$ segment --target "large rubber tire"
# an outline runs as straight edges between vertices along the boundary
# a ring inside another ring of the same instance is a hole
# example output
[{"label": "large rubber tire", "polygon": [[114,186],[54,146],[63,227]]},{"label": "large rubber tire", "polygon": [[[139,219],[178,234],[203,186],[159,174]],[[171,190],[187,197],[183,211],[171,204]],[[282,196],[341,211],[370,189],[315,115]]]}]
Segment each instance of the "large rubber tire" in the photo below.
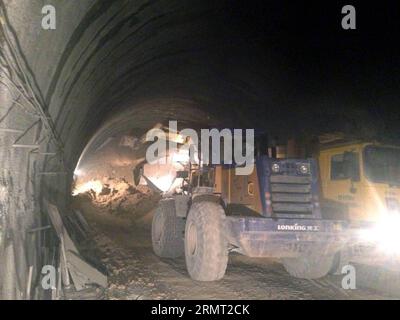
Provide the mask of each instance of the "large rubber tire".
[{"label": "large rubber tire", "polygon": [[165,258],[178,258],[184,254],[184,243],[183,236],[185,225],[184,219],[175,216],[175,203],[173,199],[167,199],[165,200],[161,200],[157,209],[153,217],[152,226],[152,244],[154,252],[157,256]]},{"label": "large rubber tire", "polygon": [[327,275],[331,269],[333,264],[334,255],[327,255],[312,254],[294,258],[285,258],[281,260],[287,272],[292,276],[297,278],[310,279],[316,279],[321,278]]},{"label": "large rubber tire", "polygon": [[215,281],[224,277],[228,261],[228,246],[224,231],[225,227],[225,213],[223,207],[217,203],[206,201],[201,201],[193,204],[190,210],[186,221],[185,234],[185,254],[187,270],[191,278],[198,281]]}]

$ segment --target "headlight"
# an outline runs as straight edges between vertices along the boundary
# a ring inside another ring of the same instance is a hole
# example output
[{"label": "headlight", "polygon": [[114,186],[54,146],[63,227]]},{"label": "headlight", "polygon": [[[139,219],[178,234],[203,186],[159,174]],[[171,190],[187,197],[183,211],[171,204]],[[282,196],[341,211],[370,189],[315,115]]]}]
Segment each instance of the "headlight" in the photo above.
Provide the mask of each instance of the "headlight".
[{"label": "headlight", "polygon": [[309,174],[310,170],[309,165],[305,164],[302,164],[299,166],[299,170],[301,174]]},{"label": "headlight", "polygon": [[272,164],[271,168],[272,172],[277,173],[281,172],[280,171],[280,167],[278,163],[273,163],[275,164]]},{"label": "headlight", "polygon": [[373,227],[366,230],[362,230],[361,233],[362,239],[373,243],[377,245],[379,249],[388,254],[400,254],[400,215],[396,214],[385,214]]}]

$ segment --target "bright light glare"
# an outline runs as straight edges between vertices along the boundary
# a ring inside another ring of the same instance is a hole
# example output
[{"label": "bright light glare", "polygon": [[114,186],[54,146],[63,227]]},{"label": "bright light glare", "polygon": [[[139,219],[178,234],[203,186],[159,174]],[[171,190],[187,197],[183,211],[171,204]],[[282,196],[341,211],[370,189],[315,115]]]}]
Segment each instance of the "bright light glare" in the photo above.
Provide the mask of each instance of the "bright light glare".
[{"label": "bright light glare", "polygon": [[165,192],[169,190],[172,184],[174,178],[175,177],[169,174],[167,175],[166,175],[158,177],[148,177],[151,182],[158,187],[161,191]]},{"label": "bright light glare", "polygon": [[84,171],[80,169],[75,169],[74,174],[76,176],[81,176],[85,173],[82,172]]},{"label": "bright light glare", "polygon": [[189,156],[189,152],[187,149],[186,151],[182,151],[176,152],[172,154],[172,161],[176,163],[188,163],[190,159]]},{"label": "bright light glare", "polygon": [[363,230],[360,233],[363,240],[374,243],[384,252],[388,254],[400,254],[400,214],[387,214],[383,215],[380,221],[376,222],[375,226],[369,229]]},{"label": "bright light glare", "polygon": [[92,180],[92,181],[87,182],[80,185],[76,187],[75,188],[72,193],[73,196],[87,192],[91,190],[92,190],[97,194],[98,194],[102,191],[103,187],[102,183],[100,181],[96,180]]}]

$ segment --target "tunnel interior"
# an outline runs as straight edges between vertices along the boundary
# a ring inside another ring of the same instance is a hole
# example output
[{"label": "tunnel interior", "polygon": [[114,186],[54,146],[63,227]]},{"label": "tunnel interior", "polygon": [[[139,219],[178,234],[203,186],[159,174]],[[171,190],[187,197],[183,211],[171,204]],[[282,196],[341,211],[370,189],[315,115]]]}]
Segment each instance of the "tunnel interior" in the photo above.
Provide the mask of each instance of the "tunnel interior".
[{"label": "tunnel interior", "polygon": [[[193,1],[189,3],[169,0],[149,1],[42,0],[26,1],[0,0],[1,42],[1,75],[0,152],[2,168],[0,174],[0,254],[5,263],[0,272],[1,295],[5,298],[25,298],[29,266],[33,266],[34,279],[39,279],[40,271],[37,267],[53,253],[50,231],[31,232],[50,224],[44,208],[45,200],[57,205],[61,213],[70,211],[75,173],[94,161],[103,163],[114,162],[115,166],[124,168],[123,176],[128,179],[137,156],[133,150],[113,148],[122,136],[139,137],[157,124],[175,120],[183,127],[256,128],[277,136],[288,137],[310,131],[330,130],[340,123],[345,131],[365,130],[359,124],[371,123],[368,134],[387,129],[373,114],[355,106],[353,115],[344,114],[353,101],[354,92],[359,93],[365,82],[355,80],[345,70],[352,63],[349,52],[342,51],[343,64],[338,71],[318,58],[320,51],[341,50],[355,39],[350,37],[326,45],[306,32],[315,22],[309,13],[299,18],[296,5],[285,11],[271,2],[266,5],[261,2],[245,5],[229,1]],[[54,5],[57,15],[56,30],[43,30],[40,25],[43,15],[41,11],[45,4]],[[340,98],[330,86],[333,80],[326,76],[332,70],[343,85],[336,90],[345,92]],[[376,49],[376,67],[382,75],[389,68],[380,60],[382,52]],[[380,94],[389,88],[377,84],[375,104],[379,104]],[[306,22],[304,27],[290,28],[287,21]],[[360,76],[368,77],[361,61],[357,66]],[[111,151],[99,158],[97,152],[108,145]],[[304,75],[311,75],[317,80],[312,83],[304,83]],[[399,85],[396,77],[388,87]],[[398,95],[391,100],[393,104],[400,102]],[[360,121],[354,121],[354,114],[359,115]],[[333,104],[336,112],[328,113]],[[361,97],[363,104],[368,99]]]},{"label": "tunnel interior", "polygon": [[[175,120],[191,126],[211,125],[223,119],[224,126],[246,125],[242,111],[266,103],[262,98],[265,93],[259,83],[273,80],[264,78],[254,67],[249,69],[249,62],[242,55],[251,49],[243,47],[242,40],[235,36],[235,28],[220,19],[225,6],[211,2],[195,2],[190,5],[168,1],[153,2],[141,1],[93,1],[65,2],[50,1],[57,9],[58,29],[47,32],[40,30],[42,1],[29,2],[1,1],[2,27],[2,66],[6,76],[1,88],[2,100],[7,107],[2,114],[3,127],[14,129],[1,136],[4,145],[16,146],[2,153],[3,173],[2,177],[4,212],[2,223],[2,251],[9,264],[3,272],[2,287],[9,297],[21,297],[26,279],[28,265],[35,265],[27,255],[40,259],[37,246],[26,245],[33,240],[27,236],[27,231],[50,223],[43,213],[43,200],[57,204],[61,212],[69,210],[74,172],[82,153],[116,135],[132,130],[147,130],[159,122]],[[32,235],[41,248],[48,239],[40,233]],[[16,289],[13,285],[15,278],[19,279],[20,287]],[[10,204],[8,195],[17,193],[19,197],[13,197]],[[233,35],[228,41],[224,36],[227,32]],[[243,73],[250,73],[247,80],[243,80]],[[258,55],[253,49],[252,60]],[[22,145],[17,147],[16,140]]]}]

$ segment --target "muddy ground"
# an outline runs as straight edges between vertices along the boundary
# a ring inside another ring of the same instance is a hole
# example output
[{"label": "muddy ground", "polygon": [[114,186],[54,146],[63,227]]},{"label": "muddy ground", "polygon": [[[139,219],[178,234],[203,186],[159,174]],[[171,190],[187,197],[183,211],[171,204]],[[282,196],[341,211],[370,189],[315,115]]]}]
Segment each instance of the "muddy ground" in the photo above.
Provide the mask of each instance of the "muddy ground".
[{"label": "muddy ground", "polygon": [[[261,299],[382,299],[386,298],[391,299],[396,297],[370,289],[342,290],[341,285],[341,276],[330,276],[317,280],[304,280],[290,277],[278,262],[270,259],[249,258],[236,254],[230,254],[229,263],[225,277],[220,281],[208,283],[204,282],[197,282],[190,279],[186,271],[184,257],[176,260],[159,258],[152,252],[151,243],[150,224],[152,212],[146,214],[140,213],[140,218],[136,220],[123,215],[111,214],[107,206],[97,206],[87,199],[75,201],[75,207],[80,209],[87,219],[92,228],[93,243],[98,256],[106,268],[109,275],[109,286],[105,291],[96,290],[97,296],[90,298],[113,299]],[[147,198],[149,202],[155,199]]]}]

